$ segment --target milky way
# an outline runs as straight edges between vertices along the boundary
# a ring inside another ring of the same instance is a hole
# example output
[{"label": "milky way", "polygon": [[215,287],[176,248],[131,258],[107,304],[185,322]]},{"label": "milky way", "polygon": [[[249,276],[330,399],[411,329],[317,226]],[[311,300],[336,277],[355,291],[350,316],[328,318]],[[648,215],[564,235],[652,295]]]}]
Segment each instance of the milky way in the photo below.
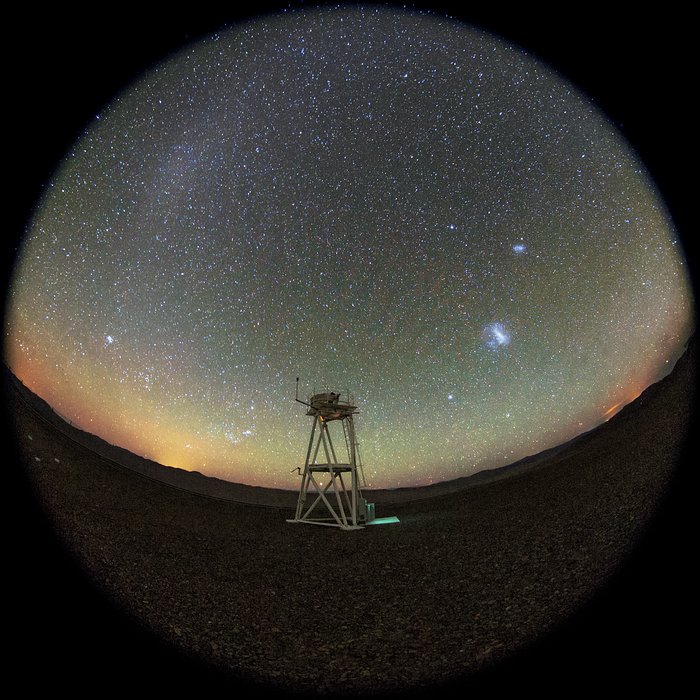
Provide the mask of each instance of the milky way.
[{"label": "milky way", "polygon": [[426,484],[505,464],[560,443],[604,421],[670,369],[692,329],[693,299],[682,252],[665,207],[640,161],[596,107],[551,68],[487,33],[436,15],[372,8],[333,8],[271,15],[221,31],[157,65],[100,113],[61,163],[30,223],[9,299],[5,355],[16,374],[74,424],[165,464],[245,483],[295,489],[310,426],[294,396],[296,376],[303,390],[349,388],[360,408],[357,425],[368,483],[377,488]]}]

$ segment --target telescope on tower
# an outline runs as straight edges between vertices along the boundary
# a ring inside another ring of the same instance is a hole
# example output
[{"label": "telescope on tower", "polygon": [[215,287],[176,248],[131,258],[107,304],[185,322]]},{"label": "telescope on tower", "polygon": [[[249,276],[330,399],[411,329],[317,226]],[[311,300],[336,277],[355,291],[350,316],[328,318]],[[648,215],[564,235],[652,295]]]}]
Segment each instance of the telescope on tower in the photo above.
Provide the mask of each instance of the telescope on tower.
[{"label": "telescope on tower", "polygon": [[[306,415],[313,417],[313,421],[305,459],[295,516],[286,522],[315,524],[336,527],[346,530],[362,529],[365,525],[399,521],[395,518],[375,519],[374,504],[366,501],[362,494],[361,485],[366,486],[353,419],[358,410],[347,390],[344,395],[339,392],[327,391],[310,395],[305,402],[298,398],[298,377],[295,401],[307,407]],[[343,450],[337,451],[331,433],[330,425],[334,425],[335,441]]]}]

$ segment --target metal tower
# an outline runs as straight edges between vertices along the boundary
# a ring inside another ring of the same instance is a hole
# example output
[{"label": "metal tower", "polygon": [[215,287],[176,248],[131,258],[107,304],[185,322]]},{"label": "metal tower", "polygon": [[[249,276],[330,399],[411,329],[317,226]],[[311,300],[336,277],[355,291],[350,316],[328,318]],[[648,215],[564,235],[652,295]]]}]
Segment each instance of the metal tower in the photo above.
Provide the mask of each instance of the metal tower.
[{"label": "metal tower", "polygon": [[[364,478],[354,426],[353,417],[357,412],[357,407],[352,404],[352,400],[346,392],[346,400],[341,400],[341,394],[333,392],[315,393],[305,402],[298,398],[298,377],[296,401],[308,407],[306,415],[313,417],[313,421],[300,488],[295,517],[287,522],[308,523],[337,527],[346,530],[360,529],[374,520],[374,504],[368,503],[362,496],[359,482]],[[331,423],[341,427],[347,455],[347,461],[339,462],[330,431]],[[323,450],[320,458],[325,461],[318,462],[321,446]]]}]

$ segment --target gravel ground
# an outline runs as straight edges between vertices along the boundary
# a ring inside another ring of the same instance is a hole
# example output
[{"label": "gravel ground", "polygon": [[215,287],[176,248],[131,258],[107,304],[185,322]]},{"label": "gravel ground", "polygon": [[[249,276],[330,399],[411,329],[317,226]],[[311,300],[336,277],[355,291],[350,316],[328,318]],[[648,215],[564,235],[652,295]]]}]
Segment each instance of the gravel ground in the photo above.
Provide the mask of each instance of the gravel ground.
[{"label": "gravel ground", "polygon": [[456,687],[495,690],[508,682],[538,690],[553,689],[556,677],[590,691],[606,673],[626,689],[658,680],[668,687],[685,662],[684,645],[674,635],[684,593],[685,564],[672,556],[667,533],[678,534],[684,471],[678,467],[688,426],[695,375],[694,350],[681,360],[672,374],[605,425],[523,474],[446,495],[378,506],[378,515],[398,515],[400,523],[350,532],[285,522],[290,510],[210,498],[147,479],[76,444],[42,420],[10,389],[6,403],[16,421],[17,449],[23,467],[13,494],[28,484],[32,494],[12,521],[14,607],[21,621],[15,628],[15,666],[25,682],[89,693],[98,683],[117,692],[136,687],[167,693],[190,688],[205,691],[224,686],[241,690],[330,695],[445,694]]}]

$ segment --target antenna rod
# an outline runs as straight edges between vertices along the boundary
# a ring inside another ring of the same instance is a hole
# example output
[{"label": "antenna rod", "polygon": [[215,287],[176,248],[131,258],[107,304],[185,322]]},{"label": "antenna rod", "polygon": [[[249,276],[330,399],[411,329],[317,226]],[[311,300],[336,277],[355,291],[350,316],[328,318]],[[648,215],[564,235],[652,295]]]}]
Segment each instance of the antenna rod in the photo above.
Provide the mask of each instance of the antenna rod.
[{"label": "antenna rod", "polygon": [[299,377],[297,377],[296,380],[296,388],[295,401],[296,401],[310,407],[312,405],[308,403],[298,399],[298,391]]}]

